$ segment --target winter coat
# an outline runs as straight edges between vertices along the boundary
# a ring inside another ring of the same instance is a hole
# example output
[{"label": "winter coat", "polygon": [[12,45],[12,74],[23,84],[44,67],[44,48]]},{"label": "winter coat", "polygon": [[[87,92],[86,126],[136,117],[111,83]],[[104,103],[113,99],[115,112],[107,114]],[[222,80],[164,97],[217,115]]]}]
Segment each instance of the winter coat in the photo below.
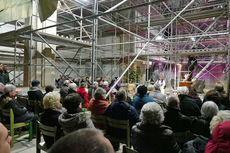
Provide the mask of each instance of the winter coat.
[{"label": "winter coat", "polygon": [[0,70],[0,83],[4,83],[3,84],[5,83],[4,79],[3,70]]},{"label": "winter coat", "polygon": [[109,105],[107,100],[105,99],[92,98],[89,103],[88,109],[90,110],[93,115],[100,115],[104,114],[106,110]]},{"label": "winter coat", "polygon": [[63,85],[60,90],[60,95],[63,100],[68,94],[69,87],[65,85]]},{"label": "winter coat", "polygon": [[4,80],[4,84],[6,84],[10,83],[9,74],[9,72],[5,71],[3,71],[2,75]]},{"label": "winter coat", "polygon": [[42,101],[43,99],[43,93],[41,91],[38,87],[31,87],[29,91],[28,92],[28,99],[31,100],[35,100]]},{"label": "winter coat", "polygon": [[70,114],[66,111],[64,112],[60,115],[58,120],[64,132],[69,133],[70,133],[79,129],[86,128],[95,128],[93,123],[91,119],[91,113],[89,111],[85,112],[84,112],[79,109],[78,108],[78,112],[74,114]]},{"label": "winter coat", "polygon": [[209,139],[205,137],[201,136],[197,136],[196,138],[185,143],[183,147],[183,151],[181,152],[186,153],[204,153],[204,149],[206,144],[208,143]]},{"label": "winter coat", "polygon": [[194,100],[188,96],[186,95],[178,95],[178,97],[180,101],[180,105],[181,113],[187,116],[199,116],[201,115],[200,110],[198,106]]},{"label": "winter coat", "polygon": [[[110,104],[106,111],[105,115],[114,119],[121,120],[129,120],[130,130],[134,124],[135,125],[138,122],[140,122],[140,120],[137,112],[135,108],[126,102],[116,100]],[[126,131],[118,129],[112,127],[108,127],[106,132],[110,135],[115,136],[119,136],[119,138],[125,138],[126,136]]]},{"label": "winter coat", "polygon": [[88,108],[88,97],[87,99],[88,95],[87,92],[86,93],[85,88],[79,87],[77,90],[77,92],[81,97],[84,101],[83,103],[84,107]]},{"label": "winter coat", "polygon": [[167,107],[167,111],[164,114],[165,117],[164,122],[163,124],[168,126],[172,128],[173,132],[184,132],[190,130],[191,126],[191,122],[189,118],[181,113],[179,109],[175,109],[173,108]]},{"label": "winter coat", "polygon": [[208,138],[210,137],[210,127],[209,129],[211,119],[208,118],[204,116],[199,116],[201,117],[195,117],[197,118],[193,119],[191,126],[191,130],[194,134],[201,135]]},{"label": "winter coat", "polygon": [[[108,93],[110,89],[109,87],[105,86],[101,87],[106,90],[106,93]],[[114,101],[115,99],[114,95],[111,91],[110,95],[111,97],[111,101]],[[109,100],[109,97],[106,99]]]},{"label": "winter coat", "polygon": [[212,138],[205,147],[205,149],[204,153],[229,153],[230,151],[230,120],[219,123],[216,127],[215,127],[212,133]]},{"label": "winter coat", "polygon": [[1,98],[2,99],[1,102],[1,109],[12,109],[14,114],[14,121],[15,123],[24,122],[29,122],[33,120],[34,120],[35,116],[32,112],[28,112],[26,108],[22,106],[18,101],[17,103],[17,100],[12,98],[8,96],[3,95]]},{"label": "winter coat", "polygon": [[165,95],[160,92],[162,91],[157,90],[149,92],[149,97],[151,97],[155,102],[160,103],[165,103],[166,105],[166,96]]},{"label": "winter coat", "polygon": [[133,126],[131,136],[131,142],[135,150],[136,150],[140,153],[176,153],[180,152],[180,149],[173,135],[173,132],[170,127],[163,125],[156,126],[154,125],[147,125],[141,122]]},{"label": "winter coat", "polygon": [[190,94],[188,95],[192,100],[193,98],[193,101],[199,106],[200,110],[202,105],[202,100],[200,99],[201,98],[195,95]]},{"label": "winter coat", "polygon": [[[53,109],[45,109],[45,110],[42,114],[40,120],[41,123],[48,126],[56,126],[57,128],[56,139],[58,139],[62,136],[62,132],[61,127],[58,121],[58,117],[61,115],[61,111]],[[54,142],[54,139],[51,137],[47,136],[43,136],[46,144],[47,149],[48,148],[50,148]]]},{"label": "winter coat", "polygon": [[150,97],[146,94],[141,97],[138,93],[133,99],[132,105],[137,109],[135,110],[142,110],[140,109],[144,106],[143,105],[149,102],[153,102],[154,101],[153,98]]}]

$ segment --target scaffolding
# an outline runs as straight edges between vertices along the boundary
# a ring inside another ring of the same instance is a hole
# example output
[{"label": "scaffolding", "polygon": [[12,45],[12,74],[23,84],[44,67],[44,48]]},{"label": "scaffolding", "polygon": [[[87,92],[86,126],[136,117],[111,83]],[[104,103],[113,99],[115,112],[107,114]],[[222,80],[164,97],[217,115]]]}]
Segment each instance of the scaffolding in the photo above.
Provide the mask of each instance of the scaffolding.
[{"label": "scaffolding", "polygon": [[[17,68],[25,65],[17,62],[22,58],[24,46],[22,40],[27,40],[30,42],[29,49],[29,80],[31,83],[32,75],[32,66],[38,66],[40,65],[32,62],[32,51],[36,51],[51,65],[61,74],[68,77],[73,73],[79,77],[84,77],[83,70],[89,72],[93,82],[99,74],[104,77],[110,76],[111,80],[114,76],[112,73],[119,77],[107,95],[108,96],[118,82],[128,73],[128,84],[129,82],[129,70],[136,61],[138,59],[146,63],[146,81],[151,80],[150,67],[150,63],[153,62],[152,58],[154,57],[164,61],[168,60],[169,66],[165,66],[164,71],[167,67],[174,76],[176,81],[179,71],[177,67],[181,59],[189,55],[195,55],[200,57],[209,58],[214,55],[223,56],[228,54],[228,61],[230,58],[229,35],[230,31],[229,16],[230,8],[228,0],[205,1],[189,0],[184,0],[173,5],[173,1],[155,0],[109,0],[111,1],[96,0],[86,5],[77,0],[75,1],[66,0],[60,1],[63,7],[59,7],[57,12],[58,20],[54,21],[54,25],[34,29],[32,21],[38,18],[34,13],[31,17],[31,24],[27,27],[21,20],[15,22],[15,30],[0,34],[0,45],[14,48],[13,56],[14,76],[13,82],[16,83],[16,78],[23,74],[16,74]],[[34,49],[33,42],[40,42],[48,45],[57,56],[57,61],[63,61],[66,66],[61,66],[53,62],[40,52]],[[57,27],[57,35],[49,34],[42,31],[53,27]],[[200,76],[209,75],[211,70],[207,70],[208,64],[205,66],[199,65],[203,68],[202,72],[208,72]],[[109,71],[106,72],[101,63],[110,63],[111,67]],[[65,58],[63,52],[71,53],[71,57]],[[83,63],[91,62],[89,66],[82,67]],[[230,72],[228,72],[228,82],[230,82]],[[179,85],[174,81],[174,89]],[[58,49],[53,48],[52,45],[58,46]],[[124,66],[127,58],[127,67]],[[77,68],[72,65],[74,64],[79,66]],[[216,59],[209,63],[215,63]],[[228,96],[230,89],[228,85]],[[43,63],[41,66],[48,65]],[[110,40],[106,40],[107,36]]]}]

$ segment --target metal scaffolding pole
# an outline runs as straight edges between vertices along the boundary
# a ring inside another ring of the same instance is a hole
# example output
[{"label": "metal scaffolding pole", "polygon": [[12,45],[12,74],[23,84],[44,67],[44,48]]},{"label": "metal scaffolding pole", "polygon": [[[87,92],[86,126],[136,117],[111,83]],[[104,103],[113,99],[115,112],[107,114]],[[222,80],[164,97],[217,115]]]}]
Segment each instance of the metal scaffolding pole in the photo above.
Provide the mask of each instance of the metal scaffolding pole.
[{"label": "metal scaffolding pole", "polygon": [[[113,86],[111,87],[109,91],[106,95],[107,98],[108,96],[115,87],[117,84],[129,69],[139,56],[142,52],[148,45],[150,42],[149,40],[142,48],[138,53],[133,60],[122,74],[117,80]],[[191,2],[184,7],[186,8],[184,8],[170,21],[165,27],[160,30],[160,32],[151,40],[155,40],[157,36],[158,36],[164,31],[165,31],[168,26],[175,21],[178,17],[179,16],[192,4],[194,4],[192,3],[196,0],[191,0]]]},{"label": "metal scaffolding pole", "polygon": [[[92,36],[92,44],[91,59],[91,77],[92,83],[94,83],[95,77],[95,58],[96,42],[96,33],[97,29],[96,31],[97,25],[96,26],[97,20],[96,16],[93,20]],[[97,7],[98,0],[94,0],[94,4],[93,6],[94,10],[94,14],[95,16],[98,12]],[[92,98],[94,95],[94,88],[92,88]]]},{"label": "metal scaffolding pole", "polygon": [[75,75],[76,73],[79,77],[79,72],[76,71],[64,58],[51,46],[41,35],[37,32],[34,33],[41,38],[43,42],[47,44],[60,58],[75,72]]},{"label": "metal scaffolding pole", "polygon": [[[33,46],[32,42],[33,38],[32,39],[33,35],[33,34],[31,31],[30,35],[30,45],[29,49],[30,47],[29,51],[30,61],[29,59],[30,63],[29,61],[30,66],[30,70],[29,81],[29,85],[32,86],[31,84],[32,80],[32,54]],[[33,16],[31,16],[31,30],[32,32],[33,26],[32,28],[33,24]]]},{"label": "metal scaffolding pole", "polygon": [[[151,5],[148,5],[148,29],[147,27],[148,33],[148,41],[150,41],[150,26],[151,22],[150,24],[151,14]],[[147,85],[150,83],[149,74],[150,76],[149,72],[150,74],[149,67],[149,62],[150,58],[149,60],[150,56],[148,55],[147,58],[147,64],[146,73],[146,77]],[[149,55],[150,51],[150,44],[148,44],[148,53]],[[150,3],[150,0],[149,1]]]},{"label": "metal scaffolding pole", "polygon": [[216,60],[217,56],[214,56],[212,60],[204,67],[203,68],[192,80],[192,82],[196,81],[199,77],[202,73],[203,75],[204,70],[205,72],[209,66]]},{"label": "metal scaffolding pole", "polygon": [[[228,38],[229,36],[228,41],[229,41],[228,44],[228,66],[230,66],[230,1],[228,0],[228,33],[229,31]],[[228,75],[227,88],[227,95],[229,101],[230,95],[230,71],[228,71]]]}]

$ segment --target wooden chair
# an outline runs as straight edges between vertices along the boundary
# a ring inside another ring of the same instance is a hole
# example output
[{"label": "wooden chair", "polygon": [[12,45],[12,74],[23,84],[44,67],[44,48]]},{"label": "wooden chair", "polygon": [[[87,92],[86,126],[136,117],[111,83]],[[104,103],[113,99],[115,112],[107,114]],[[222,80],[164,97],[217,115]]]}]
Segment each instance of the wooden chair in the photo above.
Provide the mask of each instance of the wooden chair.
[{"label": "wooden chair", "polygon": [[190,131],[187,131],[183,132],[178,132],[174,133],[175,138],[177,142],[180,147],[183,147],[183,144],[193,139],[194,139],[194,137],[193,133],[190,132]]},{"label": "wooden chair", "polygon": [[[130,146],[130,131],[129,120],[119,120],[108,117],[106,118],[107,122],[106,129],[106,134],[105,136],[110,140],[114,142],[123,143],[127,145],[129,148]],[[114,128],[120,130],[124,130],[126,133],[126,138],[122,138],[118,136],[120,135],[114,136],[112,136],[108,131],[109,128]]]},{"label": "wooden chair", "polygon": [[15,129],[20,129],[18,128],[29,126],[29,132],[28,130],[29,136],[29,141],[33,140],[32,139],[32,130],[33,132],[32,126],[32,122],[26,123],[27,122],[14,123],[14,114],[12,109],[3,109],[1,110],[2,112],[2,116],[3,122],[9,122],[7,121],[11,122],[8,124],[4,124],[7,128],[8,129],[10,130],[10,135],[12,138],[11,142],[10,143],[11,147],[15,146],[14,145],[14,141],[15,139],[24,135],[28,133],[21,133],[20,131],[19,135],[15,136]]},{"label": "wooden chair", "polygon": [[36,143],[36,153],[40,153],[41,151],[42,150],[46,152],[47,152],[48,148],[47,149],[45,142],[43,142],[45,141],[41,142],[41,133],[44,137],[44,135],[47,136],[52,137],[54,139],[54,143],[56,141],[56,137],[57,127],[55,126],[48,126],[44,125],[38,121],[37,124]]},{"label": "wooden chair", "polygon": [[123,153],[139,153],[135,150],[130,148],[125,145],[123,145]]},{"label": "wooden chair", "polygon": [[102,115],[91,115],[91,119],[94,124],[95,127],[100,129],[104,131],[105,133],[106,125],[106,116]]}]

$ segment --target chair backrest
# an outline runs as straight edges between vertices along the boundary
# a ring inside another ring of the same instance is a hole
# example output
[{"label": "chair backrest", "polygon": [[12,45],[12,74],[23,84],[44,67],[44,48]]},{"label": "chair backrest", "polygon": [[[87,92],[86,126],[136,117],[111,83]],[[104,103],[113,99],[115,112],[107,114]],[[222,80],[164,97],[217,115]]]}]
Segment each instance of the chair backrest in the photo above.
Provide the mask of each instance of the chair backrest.
[{"label": "chair backrest", "polygon": [[123,148],[123,153],[139,153],[137,151],[128,147],[124,145]]},{"label": "chair backrest", "polygon": [[180,146],[183,146],[184,143],[188,142],[188,141],[193,139],[194,137],[193,133],[190,132],[190,131],[187,131],[183,132],[175,132],[174,135],[177,142]]},{"label": "chair backrest", "polygon": [[17,101],[22,105],[27,108],[28,106],[28,98],[23,96],[17,96]]},{"label": "chair backrest", "polygon": [[54,141],[56,141],[56,137],[57,127],[55,126],[47,126],[39,122],[38,121],[39,125],[39,128],[42,134],[46,136],[53,137],[54,139]]},{"label": "chair backrest", "polygon": [[91,115],[91,119],[94,124],[95,127],[100,129],[105,130],[106,128],[106,116],[102,115]]},{"label": "chair backrest", "polygon": [[14,114],[12,109],[2,109],[1,111],[2,121],[3,123],[6,122],[10,121],[10,124],[14,124]]},{"label": "chair backrest", "polygon": [[[129,120],[119,120],[108,117],[106,118],[107,120],[107,127],[106,131],[110,128],[114,128],[120,130],[124,130],[126,133],[126,138],[120,138],[119,135],[115,136],[112,136],[107,132],[106,133],[107,137],[113,141],[118,142],[124,143],[127,144],[128,147],[130,147],[130,131]],[[108,133],[108,136],[107,134]]]},{"label": "chair backrest", "polygon": [[36,115],[40,115],[38,114],[41,113],[43,109],[43,106],[41,101],[37,100],[28,100],[28,104],[33,110]]}]

